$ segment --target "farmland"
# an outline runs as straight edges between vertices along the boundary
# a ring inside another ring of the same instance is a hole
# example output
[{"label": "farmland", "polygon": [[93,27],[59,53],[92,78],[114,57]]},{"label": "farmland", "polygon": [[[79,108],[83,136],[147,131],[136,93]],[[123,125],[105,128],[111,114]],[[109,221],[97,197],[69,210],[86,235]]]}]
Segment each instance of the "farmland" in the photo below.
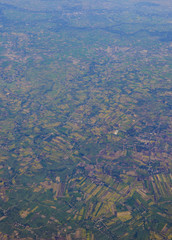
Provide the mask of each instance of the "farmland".
[{"label": "farmland", "polygon": [[171,201],[172,176],[171,171],[172,166],[171,115],[172,42],[171,15],[172,8],[170,0],[145,2],[137,0],[121,1],[87,1],[15,0],[0,0],[0,107],[0,236],[1,240],[26,239],[94,240],[117,239],[170,240],[172,236],[171,216],[172,212]]}]

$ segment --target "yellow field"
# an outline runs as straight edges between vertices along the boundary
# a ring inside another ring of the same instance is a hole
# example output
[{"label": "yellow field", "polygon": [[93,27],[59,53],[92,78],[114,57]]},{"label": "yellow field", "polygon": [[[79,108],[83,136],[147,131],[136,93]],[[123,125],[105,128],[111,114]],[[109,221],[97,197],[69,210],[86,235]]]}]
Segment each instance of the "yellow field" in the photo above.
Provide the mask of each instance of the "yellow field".
[{"label": "yellow field", "polygon": [[117,214],[117,218],[118,218],[122,221],[124,222],[130,220],[132,217],[130,212],[128,211],[124,211],[122,212],[118,212]]}]

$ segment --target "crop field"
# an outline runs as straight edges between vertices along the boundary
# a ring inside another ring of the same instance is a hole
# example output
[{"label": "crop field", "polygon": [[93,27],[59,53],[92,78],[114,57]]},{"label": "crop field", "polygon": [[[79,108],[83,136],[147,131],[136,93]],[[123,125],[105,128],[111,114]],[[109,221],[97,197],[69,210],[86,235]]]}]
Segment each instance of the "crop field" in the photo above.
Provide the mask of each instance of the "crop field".
[{"label": "crop field", "polygon": [[0,239],[5,240],[56,240],[161,240],[171,240],[172,236],[171,218],[172,180],[171,102],[172,54],[172,5],[170,0],[152,0],[148,1],[134,0],[101,0],[97,1],[81,0],[72,1],[46,0],[0,0]]}]

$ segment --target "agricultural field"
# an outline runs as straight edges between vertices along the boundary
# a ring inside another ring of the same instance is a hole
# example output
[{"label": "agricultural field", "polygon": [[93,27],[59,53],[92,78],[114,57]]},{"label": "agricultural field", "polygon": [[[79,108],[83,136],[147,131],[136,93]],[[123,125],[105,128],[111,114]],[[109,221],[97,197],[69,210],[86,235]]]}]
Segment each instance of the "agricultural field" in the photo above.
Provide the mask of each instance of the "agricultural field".
[{"label": "agricultural field", "polygon": [[172,236],[172,170],[171,105],[172,53],[172,5],[170,0],[152,0],[148,1],[134,0],[102,0],[98,1],[80,0],[73,1],[45,0],[0,0],[0,239],[5,240],[21,239],[26,240],[107,240],[134,240],[170,240]]}]

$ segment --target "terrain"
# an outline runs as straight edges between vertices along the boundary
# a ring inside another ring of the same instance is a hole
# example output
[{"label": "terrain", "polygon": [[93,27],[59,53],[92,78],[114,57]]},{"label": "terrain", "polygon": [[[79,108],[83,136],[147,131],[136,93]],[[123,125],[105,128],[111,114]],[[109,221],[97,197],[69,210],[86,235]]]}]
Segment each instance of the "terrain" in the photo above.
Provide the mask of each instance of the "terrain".
[{"label": "terrain", "polygon": [[120,1],[94,1],[22,0],[0,0],[0,136],[0,239],[50,239],[71,240],[140,239],[165,240],[172,238],[171,172],[172,162],[171,116],[172,42],[172,5],[170,0],[156,1],[124,0]]}]

